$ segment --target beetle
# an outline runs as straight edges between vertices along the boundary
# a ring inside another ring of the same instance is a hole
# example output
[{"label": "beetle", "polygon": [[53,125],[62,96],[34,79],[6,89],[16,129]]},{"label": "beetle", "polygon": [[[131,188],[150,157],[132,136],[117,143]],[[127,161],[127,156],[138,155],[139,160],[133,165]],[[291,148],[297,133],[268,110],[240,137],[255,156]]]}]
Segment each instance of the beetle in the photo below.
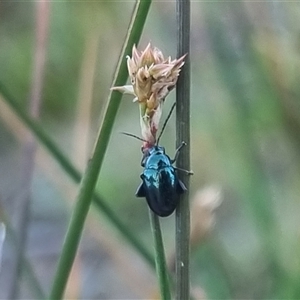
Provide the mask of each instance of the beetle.
[{"label": "beetle", "polygon": [[[178,177],[176,173],[177,168],[173,167],[173,163],[176,161],[182,147],[187,144],[183,141],[176,151],[174,159],[171,159],[166,153],[164,147],[156,145],[146,150],[143,158],[141,164],[144,169],[143,173],[141,175],[142,182],[138,188],[136,194],[137,197],[145,197],[150,208],[153,212],[159,216],[164,217],[171,215],[177,207],[179,198],[178,195],[184,193],[187,189],[183,182]],[[182,170],[190,174],[190,171]]]},{"label": "beetle", "polygon": [[[177,207],[179,199],[179,195],[185,192],[187,189],[183,182],[177,177],[176,170],[185,172],[189,175],[193,175],[193,172],[177,168],[173,166],[177,159],[181,149],[187,144],[183,141],[180,146],[176,150],[174,159],[171,159],[166,153],[164,147],[158,145],[160,139],[168,121],[175,107],[176,103],[174,103],[165,121],[159,136],[155,145],[144,150],[141,166],[145,169],[140,176],[142,182],[136,192],[136,197],[145,197],[149,207],[153,212],[159,216],[164,217],[171,215]],[[144,142],[148,142],[143,139],[133,134],[123,132],[123,134],[133,137]]]}]

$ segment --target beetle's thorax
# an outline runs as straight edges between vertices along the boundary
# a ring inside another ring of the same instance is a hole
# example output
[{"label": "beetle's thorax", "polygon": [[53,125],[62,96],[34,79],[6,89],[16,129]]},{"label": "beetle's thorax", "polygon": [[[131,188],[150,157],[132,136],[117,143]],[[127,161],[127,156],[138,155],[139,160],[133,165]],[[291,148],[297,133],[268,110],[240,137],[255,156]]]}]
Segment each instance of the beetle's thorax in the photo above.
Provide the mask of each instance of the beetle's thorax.
[{"label": "beetle's thorax", "polygon": [[145,168],[150,169],[158,169],[166,167],[171,165],[171,161],[169,157],[165,154],[165,150],[164,147],[158,146],[154,146],[148,150],[148,155],[145,161]]},{"label": "beetle's thorax", "polygon": [[155,145],[154,146],[148,149],[148,154],[149,156],[153,154],[165,154],[165,148],[161,146]]}]

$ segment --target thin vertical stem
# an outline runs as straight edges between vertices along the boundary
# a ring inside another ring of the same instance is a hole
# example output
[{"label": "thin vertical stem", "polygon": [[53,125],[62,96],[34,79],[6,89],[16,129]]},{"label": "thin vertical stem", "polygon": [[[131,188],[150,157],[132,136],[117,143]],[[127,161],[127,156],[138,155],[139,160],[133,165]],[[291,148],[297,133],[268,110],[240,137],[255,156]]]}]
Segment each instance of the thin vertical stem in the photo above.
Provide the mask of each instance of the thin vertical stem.
[{"label": "thin vertical stem", "polygon": [[156,270],[160,287],[160,291],[161,297],[162,300],[170,300],[171,298],[170,286],[168,272],[167,268],[164,248],[163,241],[160,224],[159,217],[154,213],[150,210],[149,209],[150,216],[151,226],[153,234],[155,253]]},{"label": "thin vertical stem", "polygon": [[[176,89],[176,123],[177,147],[184,141],[188,144],[184,147],[177,161],[177,167],[188,170],[190,169],[190,61],[189,57],[190,51],[190,0],[177,0],[176,5],[178,43],[177,56],[180,57],[187,53],[185,64],[181,72]],[[188,191],[179,197],[180,199],[178,207],[176,211],[176,299],[181,300],[190,298],[190,282],[189,261],[190,247],[189,243],[190,237],[190,220],[189,197]],[[179,177],[185,184],[188,189],[189,187],[189,176],[179,171]]]}]

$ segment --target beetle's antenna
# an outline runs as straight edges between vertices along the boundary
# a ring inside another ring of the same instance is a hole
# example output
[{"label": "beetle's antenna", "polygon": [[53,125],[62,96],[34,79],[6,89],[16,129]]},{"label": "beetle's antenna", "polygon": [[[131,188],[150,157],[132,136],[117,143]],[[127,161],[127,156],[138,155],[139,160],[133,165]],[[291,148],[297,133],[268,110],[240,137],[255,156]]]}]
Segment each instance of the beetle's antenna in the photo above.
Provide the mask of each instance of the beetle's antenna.
[{"label": "beetle's antenna", "polygon": [[123,134],[137,139],[144,142],[148,142],[147,141],[133,134],[125,132],[120,132]]},{"label": "beetle's antenna", "polygon": [[156,142],[157,146],[159,143],[160,137],[161,139],[162,133],[163,133],[168,121],[169,121],[169,120],[176,105],[176,102],[174,102],[166,119],[164,123],[161,131],[157,140],[157,144]]}]

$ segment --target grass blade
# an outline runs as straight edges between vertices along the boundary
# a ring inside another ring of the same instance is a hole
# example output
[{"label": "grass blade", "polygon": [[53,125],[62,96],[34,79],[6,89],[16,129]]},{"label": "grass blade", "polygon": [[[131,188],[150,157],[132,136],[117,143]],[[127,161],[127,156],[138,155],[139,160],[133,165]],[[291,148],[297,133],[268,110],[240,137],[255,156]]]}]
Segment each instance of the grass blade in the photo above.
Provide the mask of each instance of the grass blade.
[{"label": "grass blade", "polygon": [[[116,115],[122,96],[116,92],[111,92],[107,108],[95,147],[93,155],[87,166],[85,173],[82,178],[79,193],[77,197],[75,206],[67,232],[62,252],[58,264],[58,266],[50,295],[50,299],[62,299],[65,288],[77,250],[88,211],[91,203],[92,197],[105,154]],[[125,42],[121,54],[113,86],[125,84],[127,77],[127,65],[124,59],[125,55],[130,53],[133,44],[138,42],[141,35],[150,4],[152,2],[144,0],[137,3]]]}]

